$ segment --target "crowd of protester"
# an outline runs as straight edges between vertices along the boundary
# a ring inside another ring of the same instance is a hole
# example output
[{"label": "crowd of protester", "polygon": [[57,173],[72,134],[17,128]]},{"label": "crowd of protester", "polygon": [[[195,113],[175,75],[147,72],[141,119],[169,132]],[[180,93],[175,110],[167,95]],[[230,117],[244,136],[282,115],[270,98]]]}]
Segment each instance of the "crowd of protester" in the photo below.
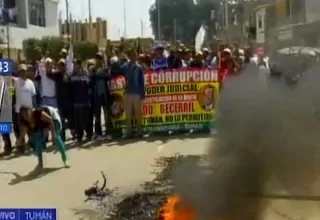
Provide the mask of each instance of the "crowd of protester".
[{"label": "crowd of protester", "polygon": [[[125,109],[128,121],[127,128],[124,138],[138,137],[142,135],[141,126],[141,110],[144,97],[144,72],[150,70],[158,70],[182,68],[219,68],[222,77],[226,74],[237,74],[245,63],[249,63],[252,55],[250,48],[242,49],[236,43],[232,45],[220,44],[216,50],[204,48],[200,52],[187,48],[182,44],[174,48],[156,44],[151,53],[139,53],[135,50],[128,50],[125,54],[116,47],[105,53],[98,52],[93,59],[83,61],[69,55],[66,49],[61,49],[61,59],[57,60],[46,57],[38,61],[20,62],[18,70],[14,74],[12,82],[13,94],[13,111],[14,134],[17,140],[16,146],[17,152],[24,153],[27,147],[34,148],[38,155],[40,164],[42,163],[41,153],[48,140],[49,132],[51,130],[51,138],[61,153],[63,160],[66,164],[66,159],[64,143],[67,138],[65,130],[69,129],[73,141],[81,142],[95,140],[112,140],[113,128],[111,109],[113,100],[108,87],[108,81],[112,75],[124,75],[126,79],[125,94]],[[4,152],[8,155],[12,153],[14,144],[11,139],[10,134],[3,134]],[[104,122],[101,120],[104,114]],[[28,142],[24,141],[27,136]]]}]

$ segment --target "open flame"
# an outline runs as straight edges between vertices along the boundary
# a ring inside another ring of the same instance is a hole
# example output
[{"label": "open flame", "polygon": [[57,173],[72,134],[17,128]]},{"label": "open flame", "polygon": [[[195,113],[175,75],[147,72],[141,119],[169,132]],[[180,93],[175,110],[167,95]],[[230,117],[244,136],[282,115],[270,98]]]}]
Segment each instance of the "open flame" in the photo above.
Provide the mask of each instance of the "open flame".
[{"label": "open flame", "polygon": [[158,219],[161,220],[194,220],[196,215],[195,211],[191,206],[186,204],[182,202],[181,198],[178,196],[172,196],[167,199],[167,200],[165,204],[160,208],[158,215]]}]

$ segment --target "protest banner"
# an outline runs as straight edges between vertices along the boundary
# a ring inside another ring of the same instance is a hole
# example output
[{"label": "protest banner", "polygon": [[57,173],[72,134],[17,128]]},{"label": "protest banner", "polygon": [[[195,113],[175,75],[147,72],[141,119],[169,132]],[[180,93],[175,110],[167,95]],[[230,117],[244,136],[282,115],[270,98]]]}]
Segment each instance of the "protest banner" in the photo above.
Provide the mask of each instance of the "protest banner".
[{"label": "protest banner", "polygon": [[[219,83],[217,70],[205,68],[197,69],[181,69],[161,71],[160,72],[150,71],[145,73],[145,97],[143,105],[143,127],[145,132],[187,131],[191,130],[198,131],[202,131],[209,130],[214,118],[215,110],[215,104],[219,91],[220,83]],[[124,88],[126,83],[124,76],[113,76],[109,82],[109,88],[113,97],[112,112],[116,129],[120,129],[124,128],[126,118],[124,108]]]}]

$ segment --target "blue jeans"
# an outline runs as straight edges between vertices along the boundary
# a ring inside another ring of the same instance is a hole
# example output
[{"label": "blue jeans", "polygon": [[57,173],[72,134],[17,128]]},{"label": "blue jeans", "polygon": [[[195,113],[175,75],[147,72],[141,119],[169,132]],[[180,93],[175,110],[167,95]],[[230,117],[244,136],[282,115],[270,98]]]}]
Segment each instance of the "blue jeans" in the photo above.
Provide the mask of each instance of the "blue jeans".
[{"label": "blue jeans", "polygon": [[40,103],[44,106],[48,106],[52,107],[57,108],[57,102],[56,97],[49,97],[43,96],[42,99],[42,103]]}]

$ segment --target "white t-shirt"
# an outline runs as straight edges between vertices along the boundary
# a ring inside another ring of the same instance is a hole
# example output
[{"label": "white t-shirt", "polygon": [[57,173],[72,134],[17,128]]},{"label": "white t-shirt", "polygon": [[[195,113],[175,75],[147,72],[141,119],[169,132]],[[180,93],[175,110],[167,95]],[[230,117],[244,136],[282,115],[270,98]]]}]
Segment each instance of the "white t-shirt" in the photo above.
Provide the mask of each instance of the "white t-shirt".
[{"label": "white t-shirt", "polygon": [[56,91],[55,82],[49,78],[48,78],[46,74],[46,70],[43,63],[40,65],[39,66],[39,74],[41,77],[41,97],[55,97],[56,93]]},{"label": "white t-shirt", "polygon": [[25,80],[21,78],[14,78],[15,80],[16,99],[15,112],[18,113],[20,112],[20,108],[23,106],[32,108],[33,106],[33,96],[36,95],[35,85],[34,84],[32,80],[28,79]]},{"label": "white t-shirt", "polygon": [[48,109],[50,113],[50,117],[51,116],[53,120],[57,120],[61,125],[61,119],[58,112],[58,109],[55,108],[50,106],[42,106]]}]

